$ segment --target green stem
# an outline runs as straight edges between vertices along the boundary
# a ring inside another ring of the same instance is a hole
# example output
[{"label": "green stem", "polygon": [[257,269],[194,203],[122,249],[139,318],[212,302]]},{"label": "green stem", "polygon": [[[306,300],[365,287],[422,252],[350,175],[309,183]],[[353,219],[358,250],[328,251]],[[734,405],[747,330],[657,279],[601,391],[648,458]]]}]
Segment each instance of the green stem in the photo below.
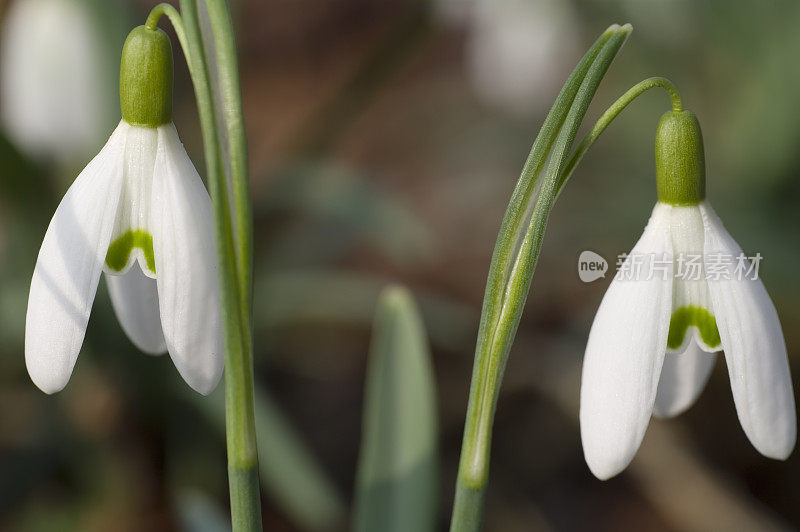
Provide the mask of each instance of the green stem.
[{"label": "green stem", "polygon": [[[242,269],[237,264],[237,255],[228,197],[227,182],[221,156],[212,87],[208,72],[198,16],[196,0],[180,0],[181,14],[167,4],[158,4],[148,18],[149,27],[154,27],[162,13],[167,15],[175,27],[188,64],[195,92],[202,131],[209,188],[212,204],[217,250],[220,297],[225,354],[226,433],[227,437],[228,465],[232,526],[235,531],[261,531],[260,488],[258,478],[258,462],[253,401],[253,371],[250,323],[250,299],[242,288],[250,277],[250,262],[245,264],[246,276],[241,275]],[[237,220],[244,216],[239,211],[240,204],[234,203]],[[225,58],[229,62],[236,62],[235,56]],[[212,20],[212,24],[219,24],[220,20]],[[246,241],[247,251],[248,255],[250,243]],[[229,27],[221,31],[232,31]]]},{"label": "green stem", "polygon": [[240,80],[234,35],[230,12],[227,2],[220,0],[206,0],[215,45],[221,102],[221,113],[227,133],[228,149],[231,158],[230,165],[234,199],[237,263],[239,274],[242,301],[248,309],[245,318],[250,321],[249,311],[252,297],[252,252],[253,230],[249,189],[247,144],[241,95]]},{"label": "green stem", "polygon": [[[556,197],[558,178],[564,167],[578,129],[597,87],[630,31],[630,27],[611,26],[598,40],[580,62],[560,93],[534,144],[512,197],[499,234],[490,269],[479,332],[457,482],[455,502],[450,530],[455,532],[481,530],[488,479],[492,425],[503,372],[529,289],[541,246],[547,219]],[[536,195],[537,176],[549,158],[550,163]]]},{"label": "green stem", "polygon": [[667,79],[662,77],[653,77],[644,80],[635,85],[627,91],[603,113],[589,133],[583,139],[578,147],[568,161],[560,178],[558,186],[559,193],[572,174],[575,168],[592,145],[616,117],[635,99],[645,92],[653,88],[663,88],[670,97],[673,111],[683,111],[682,101],[675,85]]}]

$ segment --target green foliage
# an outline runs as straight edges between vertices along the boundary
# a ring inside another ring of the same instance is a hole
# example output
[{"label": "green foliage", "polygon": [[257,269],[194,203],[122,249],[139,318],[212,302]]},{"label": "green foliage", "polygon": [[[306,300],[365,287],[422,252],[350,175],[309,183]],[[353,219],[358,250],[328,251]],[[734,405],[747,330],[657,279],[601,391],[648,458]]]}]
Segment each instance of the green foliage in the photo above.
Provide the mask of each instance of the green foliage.
[{"label": "green foliage", "polygon": [[534,142],[510,201],[499,232],[492,258],[485,293],[479,330],[458,475],[456,499],[451,526],[452,531],[481,530],[489,470],[491,434],[503,373],[529,291],[550,213],[560,190],[561,176],[569,168],[568,158],[579,127],[601,80],[630,32],[631,27],[614,25],[606,30],[584,56],[565,83]]},{"label": "green foliage", "polygon": [[361,532],[376,531],[429,531],[435,528],[437,509],[438,459],[438,421],[433,373],[428,345],[422,322],[411,295],[404,288],[390,287],[381,294],[376,314],[366,382],[361,451],[357,478],[354,529]]},{"label": "green foliage", "polygon": [[[265,491],[290,519],[304,530],[313,531],[335,530],[344,522],[346,511],[342,498],[306,443],[271,396],[256,383],[254,387],[255,425],[258,446],[260,479]],[[194,394],[185,394],[222,433],[225,429],[225,403],[223,390],[218,390],[208,397],[200,397]]]}]

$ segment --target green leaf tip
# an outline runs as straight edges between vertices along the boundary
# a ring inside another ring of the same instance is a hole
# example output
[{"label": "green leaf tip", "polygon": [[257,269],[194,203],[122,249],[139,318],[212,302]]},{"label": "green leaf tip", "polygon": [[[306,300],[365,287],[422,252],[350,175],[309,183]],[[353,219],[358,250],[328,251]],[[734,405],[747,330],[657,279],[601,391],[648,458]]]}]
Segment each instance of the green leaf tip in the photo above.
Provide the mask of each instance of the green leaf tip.
[{"label": "green leaf tip", "polygon": [[393,286],[384,289],[378,300],[367,372],[361,450],[356,484],[355,531],[431,531],[435,529],[437,510],[438,476],[438,420],[434,379],[428,344],[423,325],[412,295],[405,288]]}]

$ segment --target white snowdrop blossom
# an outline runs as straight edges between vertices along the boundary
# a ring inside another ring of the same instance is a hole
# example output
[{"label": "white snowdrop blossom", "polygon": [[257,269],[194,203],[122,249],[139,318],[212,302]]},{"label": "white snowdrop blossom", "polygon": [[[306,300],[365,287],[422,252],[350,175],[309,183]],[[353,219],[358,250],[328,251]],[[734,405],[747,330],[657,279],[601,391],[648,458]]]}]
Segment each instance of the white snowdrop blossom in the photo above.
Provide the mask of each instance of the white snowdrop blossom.
[{"label": "white snowdrop blossom", "polygon": [[[660,417],[672,417],[686,410],[695,402],[706,384],[719,351],[724,351],[735,405],[742,428],[754,447],[767,458],[786,459],[794,448],[796,437],[795,405],[785,343],[777,312],[759,277],[740,275],[736,259],[720,263],[719,257],[744,257],[741,249],[731,236],[705,198],[702,138],[694,114],[666,114],[659,126],[656,149],[659,198],[643,234],[623,263],[623,270],[635,260],[640,264],[636,276],[618,276],[611,282],[592,325],[584,359],[580,408],[581,433],[585,457],[591,471],[600,479],[611,478],[629,465],[641,443],[652,413]],[[679,257],[700,256],[700,276],[678,276]],[[691,164],[673,164],[672,160],[684,150],[689,154]],[[677,137],[684,143],[677,151]]]},{"label": "white snowdrop blossom", "polygon": [[148,354],[160,354],[168,351],[181,376],[197,392],[209,394],[221,378],[223,362],[218,285],[210,198],[171,121],[172,61],[168,38],[163,32],[140,27],[132,31],[124,47],[121,80],[122,119],[99,154],[82,171],[62,199],[45,234],[31,282],[26,321],[25,353],[27,368],[34,383],[46,393],[58,392],[67,384],[81,348],[101,273],[105,273],[112,304],[124,331],[135,345]]},{"label": "white snowdrop blossom", "polygon": [[3,23],[0,47],[0,108],[4,127],[10,138],[30,155],[68,159],[91,149],[107,131],[113,100],[112,90],[107,90],[103,45],[88,5],[82,0],[17,0],[11,3]]}]

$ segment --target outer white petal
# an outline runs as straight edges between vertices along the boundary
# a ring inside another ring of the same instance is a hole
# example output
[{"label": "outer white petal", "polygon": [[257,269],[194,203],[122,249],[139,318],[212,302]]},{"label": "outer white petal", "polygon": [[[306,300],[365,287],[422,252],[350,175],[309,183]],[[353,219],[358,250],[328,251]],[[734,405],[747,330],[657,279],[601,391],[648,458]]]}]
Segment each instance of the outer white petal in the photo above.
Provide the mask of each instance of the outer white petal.
[{"label": "outer white petal", "polygon": [[157,355],[165,353],[167,349],[162,329],[158,303],[157,281],[144,275],[139,265],[134,264],[124,275],[105,274],[105,278],[112,304],[118,319],[123,329],[132,342],[142,351],[149,354]]},{"label": "outer white petal", "polygon": [[694,339],[690,339],[689,343],[685,351],[679,354],[669,353],[665,356],[654,407],[654,415],[661,418],[667,418],[676,416],[687,410],[697,399],[707,383],[717,357],[716,353],[709,353],[702,349]]},{"label": "outer white petal", "polygon": [[46,393],[53,393],[63,389],[69,379],[81,347],[107,250],[117,209],[122,182],[125,139],[128,126],[121,122],[105,146],[76,179],[65,195],[52,218],[41,247],[31,282],[26,319],[25,352],[28,371],[34,383]]},{"label": "outer white petal", "polygon": [[203,394],[209,394],[219,381],[223,368],[223,359],[217,273],[210,199],[198,174],[184,150],[173,124],[159,127],[159,142],[152,189],[152,223],[159,303],[162,326],[168,350],[180,374],[193,389]]},{"label": "outer white petal", "polygon": [[[778,459],[786,459],[793,449],[796,441],[796,421],[795,404],[784,338],[776,310],[760,279],[736,275],[731,264],[730,274],[709,282],[711,298],[730,376],[732,391],[740,423],[751,442],[759,452],[768,457]],[[704,216],[706,261],[710,261],[714,254],[730,255],[735,258],[743,252],[726,230],[710,205],[704,203],[700,205]]]},{"label": "outer white petal", "polygon": [[669,230],[669,206],[658,203],[643,234],[626,261],[630,263],[634,256],[643,260],[642,272],[647,272],[654,256],[667,258],[669,262],[665,272],[655,274],[648,280],[645,274],[637,280],[614,279],[603,299],[591,329],[584,360],[581,390],[580,421],[584,453],[589,468],[599,479],[607,479],[619,473],[630,463],[642,440],[651,415],[666,345],[672,295],[672,253]]}]

